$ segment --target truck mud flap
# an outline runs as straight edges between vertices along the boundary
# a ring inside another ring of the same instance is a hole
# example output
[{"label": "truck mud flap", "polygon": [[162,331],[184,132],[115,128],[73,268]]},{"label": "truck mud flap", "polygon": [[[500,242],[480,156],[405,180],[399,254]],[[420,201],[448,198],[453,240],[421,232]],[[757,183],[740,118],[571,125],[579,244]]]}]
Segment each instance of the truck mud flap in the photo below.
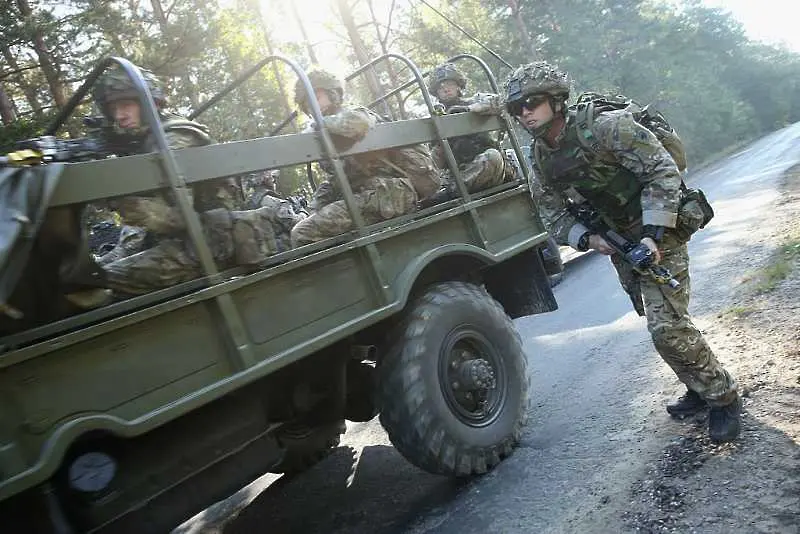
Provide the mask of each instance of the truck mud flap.
[{"label": "truck mud flap", "polygon": [[507,314],[513,319],[529,315],[555,311],[558,307],[540,254],[537,248],[531,248],[497,265],[491,267],[485,272],[484,280],[487,291],[503,306]]}]

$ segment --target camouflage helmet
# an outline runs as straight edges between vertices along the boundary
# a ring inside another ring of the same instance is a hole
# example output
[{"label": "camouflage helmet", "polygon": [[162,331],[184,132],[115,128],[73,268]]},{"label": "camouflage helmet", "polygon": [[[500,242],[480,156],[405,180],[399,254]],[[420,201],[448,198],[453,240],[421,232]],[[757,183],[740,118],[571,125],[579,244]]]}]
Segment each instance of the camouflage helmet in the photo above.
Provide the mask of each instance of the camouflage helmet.
[{"label": "camouflage helmet", "polygon": [[[133,82],[123,69],[115,66],[106,70],[98,79],[92,88],[92,96],[95,102],[103,113],[107,116],[111,115],[107,105],[113,101],[125,99],[134,99],[138,100],[139,96]],[[160,108],[167,102],[159,81],[151,71],[139,68],[142,76],[149,89],[154,100]]]},{"label": "camouflage helmet", "polygon": [[567,100],[570,90],[570,81],[568,75],[564,72],[544,61],[537,62],[521,65],[510,74],[504,85],[504,95],[506,104],[520,100],[530,95],[546,95]]},{"label": "camouflage helmet", "polygon": [[[315,69],[306,73],[314,90],[323,89],[330,91],[334,91],[338,93],[340,102],[344,94],[344,82],[336,75],[331,72],[321,69]],[[307,95],[302,80],[298,79],[295,85],[294,98],[295,102],[301,109],[306,110],[307,102]]]},{"label": "camouflage helmet", "polygon": [[436,94],[440,86],[444,81],[449,80],[455,81],[460,89],[465,89],[467,81],[465,77],[456,67],[453,63],[448,62],[436,66],[430,76],[429,88],[429,93]]}]

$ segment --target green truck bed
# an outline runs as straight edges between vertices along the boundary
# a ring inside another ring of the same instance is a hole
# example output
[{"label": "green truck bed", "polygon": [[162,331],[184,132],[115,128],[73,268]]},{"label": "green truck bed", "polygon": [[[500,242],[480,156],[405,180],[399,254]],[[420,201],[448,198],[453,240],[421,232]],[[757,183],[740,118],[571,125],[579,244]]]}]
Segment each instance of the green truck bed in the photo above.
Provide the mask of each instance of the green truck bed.
[{"label": "green truck bed", "polygon": [[[0,339],[0,503],[29,511],[19,503],[40,502],[32,497],[44,495],[51,527],[59,524],[60,508],[63,522],[84,531],[125,531],[125,524],[142,525],[141,513],[157,524],[170,524],[288,459],[304,460],[303,447],[314,440],[314,432],[346,417],[365,419],[389,408],[371,404],[389,377],[359,379],[365,370],[397,369],[407,357],[392,339],[413,317],[413,306],[430,306],[441,292],[446,307],[474,294],[503,307],[502,329],[508,329],[508,318],[556,309],[539,250],[548,240],[524,179],[308,246],[271,256],[260,269],[234,269],[112,305]],[[321,160],[327,156],[321,135],[308,133],[257,139],[105,160],[49,165],[49,172],[61,173],[49,206],[71,205],[163,187],[170,157],[186,183]],[[338,154],[347,155],[507,127],[502,119],[464,114],[379,124],[361,141]],[[402,436],[402,427],[382,419],[401,451],[420,466],[441,474],[468,475],[484,471],[509,453],[528,405],[510,409],[508,436],[487,441],[485,456],[461,461],[434,454],[414,455],[420,444]],[[477,396],[482,382],[473,377],[485,371],[494,389],[517,381],[510,369],[503,371],[501,355],[454,362]],[[466,427],[485,434],[495,420],[474,425],[464,418]],[[527,379],[522,377],[518,393],[526,398]],[[393,410],[392,420],[402,421],[401,411]],[[467,338],[452,342],[480,346]],[[440,438],[423,435],[421,443]],[[100,482],[82,484],[81,477]]]}]

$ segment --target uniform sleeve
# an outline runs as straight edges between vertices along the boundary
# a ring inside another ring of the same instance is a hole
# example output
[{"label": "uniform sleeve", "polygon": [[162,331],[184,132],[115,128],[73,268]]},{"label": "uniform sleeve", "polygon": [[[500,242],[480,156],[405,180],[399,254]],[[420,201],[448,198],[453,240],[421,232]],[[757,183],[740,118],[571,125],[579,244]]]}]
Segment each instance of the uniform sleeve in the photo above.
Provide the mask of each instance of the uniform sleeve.
[{"label": "uniform sleeve", "polygon": [[642,224],[661,226],[672,228],[676,226],[680,195],[681,176],[676,164],[670,155],[653,133],[634,121],[633,116],[628,112],[622,110],[600,114],[593,125],[592,132],[598,143],[600,152],[609,152],[620,165],[633,173],[643,187],[641,195]]},{"label": "uniform sleeve", "polygon": [[324,124],[330,133],[337,135],[356,141],[363,139],[371,127],[377,123],[377,118],[367,110],[362,108],[352,109],[345,108],[335,114],[324,117]]},{"label": "uniform sleeve", "polygon": [[477,93],[470,99],[471,101],[469,108],[472,112],[484,115],[500,115],[505,108],[503,99],[500,95],[488,93]]},{"label": "uniform sleeve", "polygon": [[567,200],[562,193],[542,181],[540,172],[534,162],[534,171],[531,175],[530,189],[534,200],[537,205],[539,215],[546,228],[555,241],[560,245],[569,245],[577,250],[579,238],[589,230],[576,220],[574,216],[570,214],[566,207]]},{"label": "uniform sleeve", "polygon": [[137,226],[157,234],[173,234],[184,229],[185,225],[179,209],[167,203],[163,195],[159,194],[151,197],[139,196],[124,197],[118,201],[118,211],[124,223],[131,226]]}]

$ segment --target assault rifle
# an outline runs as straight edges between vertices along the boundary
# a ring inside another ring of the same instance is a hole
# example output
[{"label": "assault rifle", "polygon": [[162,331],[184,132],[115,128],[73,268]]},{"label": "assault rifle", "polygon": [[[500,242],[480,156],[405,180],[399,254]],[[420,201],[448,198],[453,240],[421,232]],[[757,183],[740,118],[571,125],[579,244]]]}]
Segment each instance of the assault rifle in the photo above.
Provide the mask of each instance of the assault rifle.
[{"label": "assault rifle", "polygon": [[49,135],[37,137],[17,142],[14,151],[0,157],[0,167],[22,167],[57,162],[78,162],[105,158],[112,155],[127,155],[133,152],[137,141],[127,136],[116,133],[103,117],[87,117],[83,119],[84,125],[89,127],[89,136],[73,139],[63,139]]},{"label": "assault rifle", "polygon": [[591,232],[601,236],[627,263],[631,264],[636,272],[649,276],[659,284],[664,284],[673,289],[680,289],[680,283],[675,279],[667,268],[655,263],[655,255],[646,245],[629,241],[624,237],[610,228],[603,220],[599,213],[587,202],[579,204],[570,202],[567,207],[568,211]]}]

